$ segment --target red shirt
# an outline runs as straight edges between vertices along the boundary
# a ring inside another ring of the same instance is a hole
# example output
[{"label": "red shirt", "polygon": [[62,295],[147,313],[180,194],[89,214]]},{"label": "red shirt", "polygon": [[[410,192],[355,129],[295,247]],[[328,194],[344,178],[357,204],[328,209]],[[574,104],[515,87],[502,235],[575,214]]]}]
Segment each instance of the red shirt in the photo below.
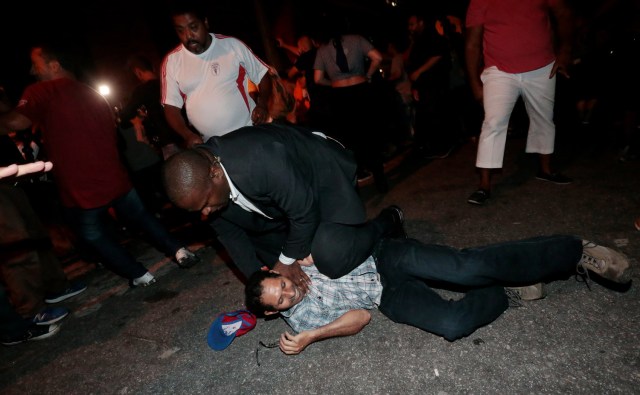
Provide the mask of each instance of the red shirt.
[{"label": "red shirt", "polygon": [[509,73],[522,73],[538,69],[547,65],[555,59],[553,44],[553,33],[549,13],[556,0],[471,0],[466,14],[466,26],[470,27],[482,25],[484,27],[483,38],[484,68],[495,66],[500,70]]},{"label": "red shirt", "polygon": [[126,170],[119,157],[116,129],[113,113],[108,103],[100,94],[86,85],[72,79],[62,78],[49,81],[38,82],[26,88],[16,110],[30,119],[43,134],[43,144],[49,160],[54,164],[52,171],[64,206],[88,209],[103,206],[132,189]]}]

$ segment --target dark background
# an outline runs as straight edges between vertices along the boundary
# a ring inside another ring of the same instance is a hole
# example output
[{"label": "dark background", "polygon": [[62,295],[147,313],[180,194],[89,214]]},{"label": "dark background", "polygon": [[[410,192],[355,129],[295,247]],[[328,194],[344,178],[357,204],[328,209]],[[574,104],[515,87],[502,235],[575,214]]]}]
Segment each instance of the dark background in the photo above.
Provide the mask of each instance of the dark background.
[{"label": "dark background", "polygon": [[[167,14],[168,0],[149,2],[113,0],[87,2],[81,5],[76,2],[24,2],[12,5],[12,13],[4,12],[0,26],[4,51],[0,65],[0,86],[4,86],[11,100],[17,101],[25,86],[35,80],[29,75],[30,62],[29,57],[30,47],[44,40],[62,41],[73,48],[81,62],[83,73],[80,77],[89,84],[108,83],[112,89],[111,102],[116,104],[126,99],[135,82],[125,67],[127,56],[141,51],[159,63],[163,55],[179,43]],[[463,15],[467,2],[462,0],[436,2],[426,1],[398,0],[393,7],[390,0],[218,0],[205,2],[211,31],[237,37],[245,42],[261,58],[281,70],[291,64],[287,52],[275,46],[275,37],[279,36],[292,45],[298,35],[316,32],[327,26],[326,16],[339,16],[348,22],[350,29],[366,36],[375,43],[391,35],[406,35],[406,14],[415,8],[433,15],[446,12]]]}]

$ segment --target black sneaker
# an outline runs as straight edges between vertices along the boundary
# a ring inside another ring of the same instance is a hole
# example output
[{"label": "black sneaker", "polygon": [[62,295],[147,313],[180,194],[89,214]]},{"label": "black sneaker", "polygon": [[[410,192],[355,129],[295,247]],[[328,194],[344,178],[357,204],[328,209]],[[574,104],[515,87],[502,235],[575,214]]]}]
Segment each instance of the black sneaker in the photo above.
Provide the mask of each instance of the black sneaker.
[{"label": "black sneaker", "polygon": [[570,178],[559,173],[553,173],[549,174],[549,173],[540,172],[536,175],[536,179],[552,182],[556,184],[563,185],[569,184],[573,182],[574,181]]},{"label": "black sneaker", "polygon": [[373,174],[372,173],[368,171],[363,169],[359,169],[357,172],[357,181],[360,182],[364,182],[370,180],[373,176]]},{"label": "black sneaker", "polygon": [[401,208],[395,205],[391,205],[380,212],[379,216],[388,216],[391,220],[392,227],[382,236],[389,238],[407,238],[407,235],[404,229],[404,216],[403,212]]},{"label": "black sneaker", "polygon": [[0,341],[3,345],[7,346],[11,346],[19,344],[28,341],[38,340],[42,340],[50,337],[54,335],[58,332],[60,328],[60,324],[53,324],[49,325],[33,325],[24,332],[24,333],[17,337],[11,338],[5,338]]},{"label": "black sneaker", "polygon": [[473,193],[468,197],[467,202],[471,204],[482,205],[490,198],[490,192],[484,189],[480,188]]},{"label": "black sneaker", "polygon": [[36,325],[40,325],[44,326],[53,324],[65,318],[69,314],[69,310],[65,308],[61,307],[45,307],[38,313],[32,317],[32,322]]},{"label": "black sneaker", "polygon": [[437,149],[429,149],[423,152],[423,158],[426,159],[444,159],[450,156],[450,155],[453,151],[455,147],[452,145],[445,148]]},{"label": "black sneaker", "polygon": [[63,291],[59,293],[55,294],[50,294],[45,297],[45,303],[57,303],[70,298],[79,294],[85,291],[88,287],[83,283],[78,282],[71,284],[71,286]]}]

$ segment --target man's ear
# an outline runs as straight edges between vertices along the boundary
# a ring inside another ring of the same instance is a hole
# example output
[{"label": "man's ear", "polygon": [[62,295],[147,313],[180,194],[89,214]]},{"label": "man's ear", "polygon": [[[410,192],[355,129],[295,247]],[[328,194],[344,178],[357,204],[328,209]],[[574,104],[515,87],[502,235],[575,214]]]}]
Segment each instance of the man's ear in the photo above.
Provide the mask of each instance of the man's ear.
[{"label": "man's ear", "polygon": [[209,169],[209,177],[213,179],[221,178],[224,173],[222,169],[218,166],[215,165],[211,165]]},{"label": "man's ear", "polygon": [[280,312],[278,311],[266,311],[264,312],[265,316],[274,315],[272,314],[277,314]]}]

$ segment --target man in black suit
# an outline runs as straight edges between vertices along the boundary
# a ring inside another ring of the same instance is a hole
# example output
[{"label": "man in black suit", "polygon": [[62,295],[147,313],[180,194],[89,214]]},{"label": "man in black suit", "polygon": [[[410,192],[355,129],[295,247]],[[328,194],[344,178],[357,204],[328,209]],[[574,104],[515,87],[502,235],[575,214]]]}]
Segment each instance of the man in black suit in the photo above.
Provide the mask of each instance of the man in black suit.
[{"label": "man in black suit", "polygon": [[[322,273],[332,278],[340,277],[353,269],[371,254],[374,244],[382,237],[402,232],[402,211],[394,205],[384,210],[373,221],[367,221],[365,208],[355,188],[356,164],[352,154],[336,141],[323,135],[301,127],[277,124],[243,127],[222,137],[212,137],[207,143],[174,155],[164,165],[163,178],[168,197],[178,207],[192,211],[201,211],[203,215],[216,215],[211,224],[240,271],[247,277],[264,265],[279,272],[305,288],[309,280],[298,263],[314,263]],[[331,241],[341,239],[340,247]]]}]

